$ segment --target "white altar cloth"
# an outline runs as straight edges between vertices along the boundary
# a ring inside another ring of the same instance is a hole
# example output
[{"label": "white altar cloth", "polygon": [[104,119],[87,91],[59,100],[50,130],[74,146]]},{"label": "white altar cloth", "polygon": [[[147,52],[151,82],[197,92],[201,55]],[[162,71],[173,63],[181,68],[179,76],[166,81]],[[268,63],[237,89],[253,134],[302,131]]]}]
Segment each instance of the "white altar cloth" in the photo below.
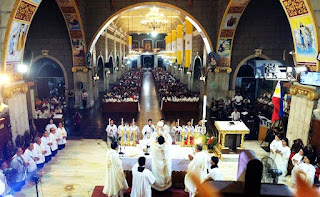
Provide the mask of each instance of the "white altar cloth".
[{"label": "white altar cloth", "polygon": [[[143,149],[147,146],[138,144],[137,145],[136,147],[128,146],[130,147],[122,147],[122,151],[125,155],[119,157],[122,161],[123,166],[123,170],[130,170],[131,172],[132,167],[138,162],[138,158],[141,156],[145,156],[146,158],[146,168],[151,170],[151,155],[144,155]],[[187,171],[188,165],[190,161],[188,157],[189,154],[193,154],[195,148],[191,147],[182,147],[179,145],[172,145],[171,148],[172,167],[172,171]],[[142,142],[141,144],[146,144]]]},{"label": "white altar cloth", "polygon": [[[216,125],[220,128],[217,129],[220,131],[250,131],[246,125],[241,121],[215,121]],[[234,124],[229,124],[232,123]]]}]

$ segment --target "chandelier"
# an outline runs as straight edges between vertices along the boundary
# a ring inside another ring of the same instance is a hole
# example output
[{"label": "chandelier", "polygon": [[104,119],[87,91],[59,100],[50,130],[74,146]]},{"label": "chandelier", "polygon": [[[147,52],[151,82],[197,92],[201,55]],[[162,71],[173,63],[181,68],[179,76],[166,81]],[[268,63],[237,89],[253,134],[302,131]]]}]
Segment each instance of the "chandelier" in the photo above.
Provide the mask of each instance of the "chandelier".
[{"label": "chandelier", "polygon": [[141,21],[141,24],[147,27],[153,29],[151,30],[156,31],[156,29],[161,27],[167,24],[167,22],[164,18],[164,15],[159,12],[159,8],[155,7],[151,8],[149,13],[146,15],[146,19]]}]

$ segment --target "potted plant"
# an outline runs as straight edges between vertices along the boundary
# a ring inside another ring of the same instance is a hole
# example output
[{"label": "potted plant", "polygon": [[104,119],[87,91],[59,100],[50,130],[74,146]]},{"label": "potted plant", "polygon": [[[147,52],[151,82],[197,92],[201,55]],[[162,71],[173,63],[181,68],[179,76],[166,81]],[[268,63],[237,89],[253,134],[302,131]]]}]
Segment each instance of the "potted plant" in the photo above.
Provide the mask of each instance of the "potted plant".
[{"label": "potted plant", "polygon": [[207,140],[206,144],[208,148],[208,150],[209,152],[213,152],[213,150],[215,146],[218,142],[218,138],[216,137],[215,137],[211,136],[213,137],[208,137]]}]

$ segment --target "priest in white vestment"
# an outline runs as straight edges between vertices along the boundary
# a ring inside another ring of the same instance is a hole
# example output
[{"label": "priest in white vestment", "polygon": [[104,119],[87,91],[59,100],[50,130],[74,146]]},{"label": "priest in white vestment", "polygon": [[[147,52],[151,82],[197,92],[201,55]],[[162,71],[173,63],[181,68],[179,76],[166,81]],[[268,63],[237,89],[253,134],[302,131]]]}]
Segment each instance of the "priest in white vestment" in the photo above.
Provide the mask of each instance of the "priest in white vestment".
[{"label": "priest in white vestment", "polygon": [[152,119],[149,119],[148,122],[148,124],[143,127],[142,132],[143,138],[144,140],[149,139],[150,139],[151,136],[154,131],[156,130],[154,125],[152,123]]},{"label": "priest in white vestment", "polygon": [[[139,139],[140,130],[138,126],[136,124],[134,120],[133,121],[130,127],[129,126],[131,137],[132,142],[134,140],[138,141]],[[135,139],[133,139],[133,132],[135,132]]]},{"label": "priest in white vestment", "polygon": [[119,196],[117,195],[123,196],[123,194],[124,190],[128,189],[128,185],[125,177],[124,174],[122,166],[122,162],[119,157],[118,151],[119,147],[118,143],[115,141],[111,143],[111,149],[108,150],[107,155],[107,162],[106,171],[105,184],[103,189],[103,193],[107,195],[108,197],[115,196]]},{"label": "priest in white vestment", "polygon": [[32,151],[34,159],[35,158],[39,158],[36,162],[38,170],[39,169],[41,169],[44,165],[45,160],[45,156],[44,156],[46,152],[45,151],[45,147],[41,145],[41,139],[38,137],[37,137],[34,144],[34,149]]},{"label": "priest in white vestment", "polygon": [[166,142],[164,137],[160,135],[157,139],[157,141],[153,141],[153,144],[151,144],[152,169],[152,172],[155,177],[156,181],[155,183],[152,187],[157,190],[159,191],[163,191],[171,187],[172,183],[172,164],[171,160],[170,149],[171,143]]},{"label": "priest in white vestment", "polygon": [[275,134],[275,139],[271,142],[270,147],[270,159],[271,157],[274,161],[277,153],[275,152],[282,147],[282,142],[277,134],[276,136]]},{"label": "priest in white vestment", "polygon": [[287,171],[288,163],[291,152],[290,148],[288,146],[288,140],[287,138],[283,138],[282,141],[282,146],[278,148],[279,149],[275,152],[277,153],[275,157],[275,162],[277,166],[277,168],[281,170],[282,171],[282,175],[280,176],[285,177],[287,175]]},{"label": "priest in white vestment", "polygon": [[185,177],[184,184],[185,182],[185,191],[188,192],[189,192],[189,196],[194,196],[196,195],[196,191],[197,189],[191,178],[191,174],[193,174],[195,176],[202,182],[206,179],[207,175],[208,163],[209,159],[207,155],[202,151],[202,146],[200,145],[196,145],[195,153],[194,156],[190,155],[189,154],[189,158],[191,161],[188,166],[187,173]]},{"label": "priest in white vestment", "polygon": [[159,121],[163,122],[164,131],[168,133],[170,133],[170,127],[167,125],[166,124],[165,120],[163,118]]},{"label": "priest in white vestment", "polygon": [[177,121],[176,121],[174,126],[172,128],[171,132],[171,136],[174,142],[179,141],[181,141],[181,136],[182,128],[183,127],[179,126],[179,122]]},{"label": "priest in white vestment", "polygon": [[138,159],[138,163],[133,166],[132,171],[133,178],[132,183],[131,197],[151,197],[152,195],[151,185],[155,183],[155,178],[150,170],[146,169],[145,168],[146,157],[141,157]]},{"label": "priest in white vestment", "polygon": [[62,122],[60,122],[58,126],[58,129],[56,131],[56,137],[60,139],[58,142],[58,150],[61,150],[65,148],[67,135],[66,129],[64,127]]},{"label": "priest in white vestment", "polygon": [[45,153],[45,163],[49,163],[47,162],[51,161],[51,156],[52,154],[50,146],[51,145],[53,144],[51,143],[49,137],[49,133],[50,132],[46,131],[43,134],[42,138],[41,136],[41,145]]},{"label": "priest in white vestment", "polygon": [[50,129],[53,128],[57,129],[57,127],[54,123],[53,119],[50,119],[49,124],[47,124],[45,130],[49,132],[50,132]]},{"label": "priest in white vestment", "polygon": [[172,145],[172,138],[169,132],[167,132],[164,126],[165,126],[163,122],[161,121],[160,120],[157,124],[156,132],[153,133],[151,138],[152,138],[153,141],[157,141],[158,137],[163,136],[165,139],[166,144],[168,144]]},{"label": "priest in white vestment", "polygon": [[315,174],[316,170],[314,166],[311,164],[311,160],[312,156],[310,155],[306,156],[304,156],[304,163],[302,163],[299,165],[294,167],[291,174],[292,174],[291,181],[291,182],[295,184],[296,182],[296,180],[297,174],[301,174],[299,175],[311,186],[313,186],[314,182]]}]

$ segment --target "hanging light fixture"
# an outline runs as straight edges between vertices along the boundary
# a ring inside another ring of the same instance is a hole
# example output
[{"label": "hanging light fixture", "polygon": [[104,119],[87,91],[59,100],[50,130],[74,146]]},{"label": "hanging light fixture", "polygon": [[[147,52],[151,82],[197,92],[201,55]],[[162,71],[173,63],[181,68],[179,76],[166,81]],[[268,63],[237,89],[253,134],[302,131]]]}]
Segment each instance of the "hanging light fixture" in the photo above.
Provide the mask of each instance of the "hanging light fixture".
[{"label": "hanging light fixture", "polygon": [[167,22],[164,18],[164,16],[163,14],[159,12],[159,8],[155,7],[151,8],[149,13],[146,15],[146,19],[141,21],[141,23],[142,25],[147,27],[151,29],[152,29],[152,36],[154,37],[159,33],[155,30],[159,28],[167,24]]}]

